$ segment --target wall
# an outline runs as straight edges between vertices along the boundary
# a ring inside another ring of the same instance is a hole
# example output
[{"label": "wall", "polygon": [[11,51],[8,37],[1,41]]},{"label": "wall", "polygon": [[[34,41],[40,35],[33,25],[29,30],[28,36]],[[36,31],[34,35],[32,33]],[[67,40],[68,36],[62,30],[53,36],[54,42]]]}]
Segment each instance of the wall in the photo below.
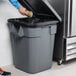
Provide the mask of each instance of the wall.
[{"label": "wall", "polygon": [[12,6],[9,2],[9,0],[0,0],[0,67],[3,66],[13,64],[12,57],[11,45],[10,40],[9,32],[7,24],[7,19],[12,18],[18,17],[16,18],[21,17],[23,16],[18,12],[18,10]]}]

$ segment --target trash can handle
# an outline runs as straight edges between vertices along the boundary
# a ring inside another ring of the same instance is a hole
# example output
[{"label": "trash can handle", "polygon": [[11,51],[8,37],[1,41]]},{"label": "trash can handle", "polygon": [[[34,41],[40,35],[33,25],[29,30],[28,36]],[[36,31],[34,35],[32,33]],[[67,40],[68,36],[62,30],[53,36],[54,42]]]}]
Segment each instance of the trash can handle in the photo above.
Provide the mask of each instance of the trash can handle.
[{"label": "trash can handle", "polygon": [[49,26],[49,31],[50,35],[52,35],[56,33],[57,29],[57,25],[51,25],[53,26]]},{"label": "trash can handle", "polygon": [[19,37],[23,37],[24,35],[24,31],[21,25],[20,27],[17,34],[18,34]]}]

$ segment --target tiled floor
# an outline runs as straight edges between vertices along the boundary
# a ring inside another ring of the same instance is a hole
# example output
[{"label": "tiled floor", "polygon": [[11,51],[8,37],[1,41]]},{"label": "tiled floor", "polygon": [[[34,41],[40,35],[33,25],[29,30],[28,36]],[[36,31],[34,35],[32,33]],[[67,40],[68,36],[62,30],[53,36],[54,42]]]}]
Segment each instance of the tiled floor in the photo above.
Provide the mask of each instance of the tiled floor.
[{"label": "tiled floor", "polygon": [[54,66],[50,69],[46,71],[41,72],[36,74],[28,74],[17,69],[12,65],[7,66],[3,67],[4,69],[11,72],[12,74],[12,76],[76,76],[76,61],[72,61],[74,62],[71,62],[67,64],[58,66],[57,63],[54,62],[53,65]]}]

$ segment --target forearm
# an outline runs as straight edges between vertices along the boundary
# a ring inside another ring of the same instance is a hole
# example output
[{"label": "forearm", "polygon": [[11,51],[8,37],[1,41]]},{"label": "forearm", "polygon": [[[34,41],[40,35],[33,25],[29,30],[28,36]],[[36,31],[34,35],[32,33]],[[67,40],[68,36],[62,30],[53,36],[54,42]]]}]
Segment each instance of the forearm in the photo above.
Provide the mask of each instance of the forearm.
[{"label": "forearm", "polygon": [[13,6],[15,6],[18,10],[21,6],[21,4],[17,1],[19,0],[9,0]]},{"label": "forearm", "polygon": [[28,11],[25,7],[21,6],[21,4],[17,1],[19,0],[9,0],[13,6],[15,6],[21,14],[32,17],[33,14],[32,11]]}]

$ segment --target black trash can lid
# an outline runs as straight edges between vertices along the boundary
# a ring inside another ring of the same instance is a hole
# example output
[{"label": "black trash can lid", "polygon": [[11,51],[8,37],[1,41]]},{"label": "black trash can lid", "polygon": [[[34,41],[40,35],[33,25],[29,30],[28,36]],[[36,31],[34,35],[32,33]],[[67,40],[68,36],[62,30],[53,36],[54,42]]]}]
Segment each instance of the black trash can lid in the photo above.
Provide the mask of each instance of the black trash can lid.
[{"label": "black trash can lid", "polygon": [[55,25],[59,22],[58,21],[50,18],[49,16],[43,15],[39,15],[39,17],[35,17],[29,18],[30,17],[26,18],[18,18],[12,19],[8,19],[8,23],[9,22],[13,24],[15,25],[13,26],[17,26],[18,28],[18,26],[27,27],[35,28],[36,27],[42,27],[46,26]]},{"label": "black trash can lid", "polygon": [[19,0],[20,3],[29,10],[33,11],[34,15],[34,16],[38,17],[36,16],[40,14],[50,15],[50,17],[55,19],[56,20],[57,20],[61,22],[62,20],[60,16],[52,6],[50,2],[48,1],[50,0]]}]

